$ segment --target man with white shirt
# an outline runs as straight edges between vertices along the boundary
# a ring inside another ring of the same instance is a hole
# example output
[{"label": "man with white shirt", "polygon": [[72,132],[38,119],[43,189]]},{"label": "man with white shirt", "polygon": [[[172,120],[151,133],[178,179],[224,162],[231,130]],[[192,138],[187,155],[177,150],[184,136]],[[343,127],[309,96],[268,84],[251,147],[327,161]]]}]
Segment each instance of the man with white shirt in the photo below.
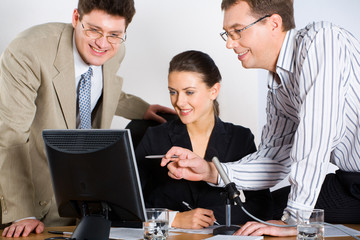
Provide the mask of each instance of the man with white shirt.
[{"label": "man with white shirt", "polygon": [[[283,210],[281,220],[272,220],[273,223],[294,225],[297,210],[311,210],[315,207],[325,209],[325,221],[343,223],[360,223],[360,97],[360,44],[349,32],[330,23],[323,22],[313,23],[298,31],[295,28],[292,0],[222,0],[222,7],[224,13],[223,32],[221,36],[226,42],[227,48],[234,50],[243,67],[269,70],[267,106],[267,123],[263,129],[261,141],[258,151],[245,157],[239,162],[222,164],[226,172],[239,189],[259,189],[272,187],[290,173],[290,187],[274,193],[276,207]],[[224,186],[223,181],[219,177],[214,165],[205,161],[190,151],[174,147],[170,150],[162,162],[163,167],[171,159],[172,163],[168,164],[169,175],[176,179],[201,180]],[[296,234],[296,228],[284,228],[269,226],[256,222],[248,222],[235,234],[244,235],[270,235],[283,236]],[[334,174],[327,174],[330,161],[340,169]],[[172,159],[172,155],[179,155],[178,159]]]},{"label": "man with white shirt", "polygon": [[150,105],[138,97],[122,92],[123,79],[116,75],[125,54],[126,29],[135,13],[134,0],[79,0],[78,8],[73,11],[72,24],[50,23],[33,27],[18,35],[10,44],[1,56],[0,71],[0,181],[1,221],[12,224],[4,230],[3,236],[10,237],[26,236],[33,231],[40,234],[45,226],[64,225],[73,223],[73,219],[59,218],[50,179],[43,141],[41,135],[43,129],[108,128],[111,124],[114,114],[130,119],[150,119],[165,122],[156,112],[174,112],[168,108],[157,105]]}]

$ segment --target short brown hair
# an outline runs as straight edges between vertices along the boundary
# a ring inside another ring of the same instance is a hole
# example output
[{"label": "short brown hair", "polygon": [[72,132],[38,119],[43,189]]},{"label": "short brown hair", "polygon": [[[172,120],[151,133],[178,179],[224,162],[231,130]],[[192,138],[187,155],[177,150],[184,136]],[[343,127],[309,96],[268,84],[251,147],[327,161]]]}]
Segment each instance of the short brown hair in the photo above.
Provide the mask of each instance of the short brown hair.
[{"label": "short brown hair", "polygon": [[87,14],[96,9],[97,10],[101,10],[111,15],[124,17],[126,21],[126,25],[127,27],[132,20],[132,19],[135,14],[136,10],[135,12],[134,0],[79,0],[78,5],[78,10],[80,17],[80,21],[82,18],[82,16]]},{"label": "short brown hair", "polygon": [[221,6],[222,11],[227,9],[241,1],[247,2],[252,11],[253,15],[260,18],[266,15],[278,14],[281,16],[283,23],[283,30],[286,31],[295,28],[294,12],[293,5],[293,0],[223,0]]}]

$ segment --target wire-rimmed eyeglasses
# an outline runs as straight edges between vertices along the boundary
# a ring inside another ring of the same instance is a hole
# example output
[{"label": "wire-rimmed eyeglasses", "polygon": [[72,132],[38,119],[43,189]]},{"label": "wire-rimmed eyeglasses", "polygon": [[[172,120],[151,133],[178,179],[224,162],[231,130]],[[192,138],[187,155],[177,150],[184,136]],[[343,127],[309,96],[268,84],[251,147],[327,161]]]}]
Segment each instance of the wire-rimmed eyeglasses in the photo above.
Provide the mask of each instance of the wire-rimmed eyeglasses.
[{"label": "wire-rimmed eyeglasses", "polygon": [[[93,39],[98,39],[104,37],[104,34],[101,32],[95,29],[91,28],[85,29],[85,28],[82,22],[81,25],[86,36]],[[126,41],[126,31],[121,38],[118,34],[115,34],[107,35],[106,38],[109,43],[114,44],[120,44]]]},{"label": "wire-rimmed eyeglasses", "polygon": [[220,35],[224,41],[227,41],[229,35],[232,40],[237,40],[241,38],[241,34],[240,33],[266,18],[272,16],[270,15],[265,15],[265,16],[260,18],[254,22],[245,27],[241,29],[235,30],[237,29],[233,30],[229,31],[230,32],[225,31],[221,33],[220,34]]}]

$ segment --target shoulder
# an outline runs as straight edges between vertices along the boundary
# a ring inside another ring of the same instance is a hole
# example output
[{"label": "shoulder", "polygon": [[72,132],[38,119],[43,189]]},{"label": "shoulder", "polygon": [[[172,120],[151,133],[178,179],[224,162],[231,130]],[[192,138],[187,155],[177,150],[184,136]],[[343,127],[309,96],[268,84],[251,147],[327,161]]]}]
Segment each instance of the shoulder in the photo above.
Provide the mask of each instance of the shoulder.
[{"label": "shoulder", "polygon": [[172,120],[165,122],[167,123],[160,124],[156,126],[153,126],[148,128],[146,133],[152,135],[157,136],[165,134],[167,135],[171,132],[173,132],[176,127],[179,126],[179,120],[177,119],[173,120]]},{"label": "shoulder", "polygon": [[71,24],[59,23],[45,23],[47,24],[37,25],[32,27],[20,33],[13,39],[12,43],[13,45],[18,43],[19,44],[25,42],[28,44],[26,45],[32,44],[39,45],[44,43],[45,40],[48,43],[58,44],[52,40],[57,39],[59,39],[64,31],[66,30],[70,31],[74,31]]},{"label": "shoulder", "polygon": [[60,39],[67,37],[70,45],[72,45],[72,37],[73,29],[71,24],[59,23],[48,23],[45,24],[34,26],[22,32],[15,37],[7,47],[6,52],[10,54],[14,57],[20,60],[23,59],[32,59],[36,58],[41,59],[48,59],[50,55],[52,56],[56,54],[58,50],[59,46]]},{"label": "shoulder", "polygon": [[252,133],[250,129],[240,125],[236,125],[232,123],[228,122],[223,122],[223,121],[219,119],[219,124],[223,126],[224,130],[229,134],[234,135],[252,135]]},{"label": "shoulder", "polygon": [[334,41],[338,40],[343,36],[349,37],[350,33],[344,29],[330,22],[322,21],[318,22],[313,22],[309,24],[304,28],[298,31],[297,34],[297,40],[298,44],[301,44],[301,42],[305,42],[306,47],[307,46],[313,43],[317,43],[324,42],[328,41],[330,37],[334,39]]}]

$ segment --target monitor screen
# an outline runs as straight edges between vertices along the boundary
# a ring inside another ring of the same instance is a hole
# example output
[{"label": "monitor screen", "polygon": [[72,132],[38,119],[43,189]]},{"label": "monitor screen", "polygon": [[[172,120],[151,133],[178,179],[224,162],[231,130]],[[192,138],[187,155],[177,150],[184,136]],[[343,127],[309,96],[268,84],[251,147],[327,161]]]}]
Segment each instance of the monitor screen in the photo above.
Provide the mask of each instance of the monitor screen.
[{"label": "monitor screen", "polygon": [[75,130],[43,130],[43,137],[51,175],[53,187],[60,217],[72,217],[81,218],[86,215],[101,214],[104,210],[104,203],[109,207],[108,216],[109,220],[115,225],[128,222],[137,222],[141,224],[145,219],[145,208],[139,179],[134,151],[129,130],[102,130],[98,129],[84,130],[77,129]]}]

